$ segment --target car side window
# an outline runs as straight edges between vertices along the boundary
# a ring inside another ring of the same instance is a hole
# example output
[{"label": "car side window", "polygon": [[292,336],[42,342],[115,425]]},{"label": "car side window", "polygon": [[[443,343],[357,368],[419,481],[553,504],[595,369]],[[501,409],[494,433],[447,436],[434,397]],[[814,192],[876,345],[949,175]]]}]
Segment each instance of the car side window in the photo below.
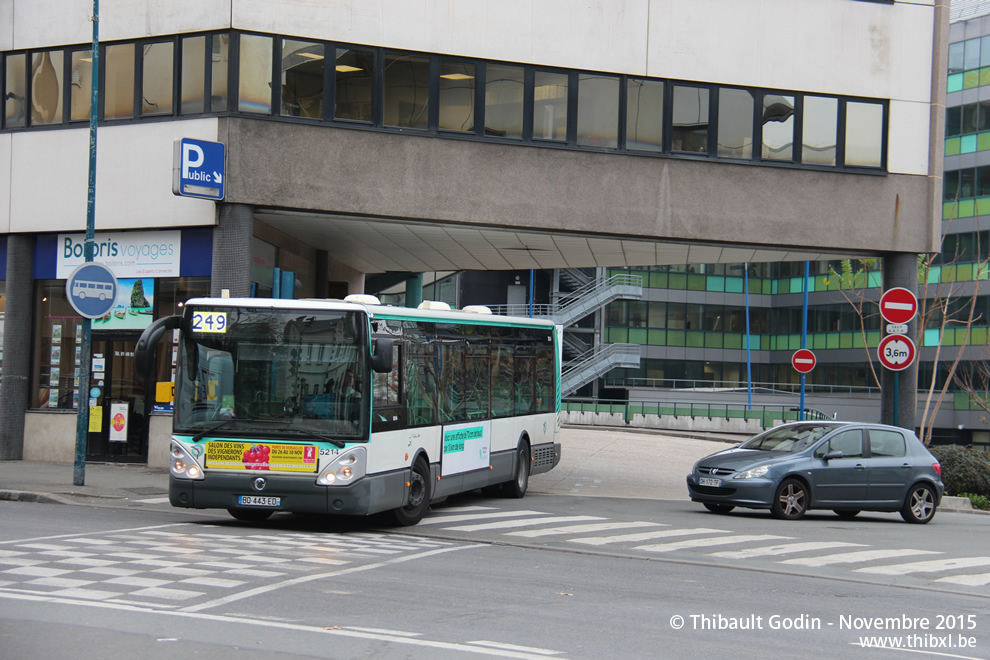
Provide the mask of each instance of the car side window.
[{"label": "car side window", "polygon": [[831,438],[829,442],[829,451],[841,451],[844,458],[853,457],[861,457],[863,454],[863,437],[861,429],[844,431]]},{"label": "car side window", "polygon": [[906,455],[906,443],[903,435],[894,431],[871,429],[869,432],[871,455],[874,457],[902,457]]}]

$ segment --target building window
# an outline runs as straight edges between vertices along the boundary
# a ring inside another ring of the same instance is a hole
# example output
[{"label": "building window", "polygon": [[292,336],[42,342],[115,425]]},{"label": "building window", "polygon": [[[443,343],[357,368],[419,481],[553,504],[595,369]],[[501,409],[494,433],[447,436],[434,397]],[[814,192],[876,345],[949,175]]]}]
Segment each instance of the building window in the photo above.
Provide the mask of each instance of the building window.
[{"label": "building window", "polygon": [[803,112],[803,131],[802,162],[807,164],[824,165],[836,165],[838,100],[834,98],[811,96],[805,96]]},{"label": "building window", "polygon": [[[214,34],[209,37],[210,47],[210,69],[211,91],[210,112],[224,112],[228,110],[228,75],[229,65],[229,34]],[[268,79],[267,83],[270,87],[271,58],[269,52],[269,59],[260,65],[268,72]]]},{"label": "building window", "polygon": [[471,132],[475,131],[475,107],[476,69],[475,64],[449,61],[441,61],[439,79],[439,121],[438,126],[440,130]]},{"label": "building window", "polygon": [[619,77],[581,73],[578,77],[577,136],[578,145],[615,149],[618,145],[619,89]]},{"label": "building window", "polygon": [[104,111],[103,116],[108,120],[133,118],[134,114],[135,52],[134,44],[108,45],[104,51],[105,61],[104,65],[105,77],[105,94],[103,98]]},{"label": "building window", "polygon": [[425,55],[414,55],[386,52],[384,67],[384,124],[391,127],[424,129],[428,127],[429,111],[429,57]]},{"label": "building window", "polygon": [[880,167],[882,163],[882,134],[884,107],[876,103],[865,103],[849,101],[846,106],[845,164],[849,166],[866,167]]},{"label": "building window", "polygon": [[672,117],[672,150],[678,152],[699,153],[706,154],[708,150],[709,104],[709,90],[705,88],[676,85],[673,88]]},{"label": "building window", "polygon": [[286,116],[321,119],[323,115],[325,66],[325,54],[323,44],[289,39],[283,39],[281,55],[281,103],[280,114]]},{"label": "building window", "polygon": [[533,119],[533,139],[560,141],[567,141],[568,75],[543,71],[535,71]]},{"label": "building window", "polygon": [[272,73],[273,39],[265,36],[242,34],[240,39],[238,94],[238,110],[242,112],[264,114],[270,114],[272,109]]},{"label": "building window", "polygon": [[6,55],[5,61],[4,110],[4,128],[24,127],[26,124],[27,112],[26,55],[22,54]]},{"label": "building window", "polygon": [[525,79],[523,67],[497,64],[488,64],[486,68],[485,99],[485,136],[519,139],[523,138],[523,108]]},{"label": "building window", "polygon": [[337,48],[335,63],[335,99],[334,118],[368,122],[373,121],[372,100],[374,57],[371,51],[347,48]]},{"label": "building window", "polygon": [[752,159],[754,103],[752,94],[746,90],[726,88],[720,88],[719,93],[718,129],[717,140],[718,156],[723,158]]},{"label": "building window", "polygon": [[61,124],[63,117],[63,67],[64,59],[62,50],[53,50],[35,53],[32,58],[31,79],[31,125],[42,125]]},{"label": "building window", "polygon": [[790,96],[763,94],[762,133],[762,147],[761,156],[762,160],[793,161],[794,125],[794,116],[795,98]]},{"label": "building window", "polygon": [[92,49],[72,51],[71,56],[70,121],[78,121],[89,120],[91,115],[92,83]]},{"label": "building window", "polygon": [[141,110],[142,116],[148,116],[169,115],[173,114],[173,89],[174,45],[172,41],[151,43],[142,45],[142,93]]},{"label": "building window", "polygon": [[660,152],[663,148],[663,106],[664,83],[660,81],[628,78],[626,88],[627,99],[626,110],[626,149]]},{"label": "building window", "polygon": [[190,37],[181,39],[181,56],[180,115],[204,113],[205,108],[206,36]]}]

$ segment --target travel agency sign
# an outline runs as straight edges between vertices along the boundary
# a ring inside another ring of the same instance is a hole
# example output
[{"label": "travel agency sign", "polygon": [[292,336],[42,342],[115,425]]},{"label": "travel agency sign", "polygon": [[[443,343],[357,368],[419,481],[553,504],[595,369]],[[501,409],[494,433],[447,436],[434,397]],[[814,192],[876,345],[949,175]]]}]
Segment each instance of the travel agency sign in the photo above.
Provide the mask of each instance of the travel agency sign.
[{"label": "travel agency sign", "polygon": [[[118,278],[146,278],[179,277],[181,242],[181,230],[151,232],[99,232],[95,236],[93,260],[109,267]],[[67,279],[76,267],[85,262],[85,234],[58,234],[56,274],[57,279]]]}]

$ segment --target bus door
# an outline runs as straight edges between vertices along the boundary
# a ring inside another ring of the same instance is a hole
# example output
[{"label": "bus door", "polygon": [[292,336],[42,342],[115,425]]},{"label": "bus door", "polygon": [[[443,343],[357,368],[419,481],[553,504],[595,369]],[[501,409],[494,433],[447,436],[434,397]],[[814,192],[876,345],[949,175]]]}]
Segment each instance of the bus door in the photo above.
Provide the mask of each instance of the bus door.
[{"label": "bus door", "polygon": [[[148,421],[145,408],[145,383],[135,372],[133,357],[138,336],[101,335],[94,333],[92,345],[92,359],[88,402],[90,406],[89,428],[86,459],[90,461],[107,462],[130,462],[143,463],[147,461],[148,445]],[[88,401],[81,396],[80,404],[84,405]]]}]

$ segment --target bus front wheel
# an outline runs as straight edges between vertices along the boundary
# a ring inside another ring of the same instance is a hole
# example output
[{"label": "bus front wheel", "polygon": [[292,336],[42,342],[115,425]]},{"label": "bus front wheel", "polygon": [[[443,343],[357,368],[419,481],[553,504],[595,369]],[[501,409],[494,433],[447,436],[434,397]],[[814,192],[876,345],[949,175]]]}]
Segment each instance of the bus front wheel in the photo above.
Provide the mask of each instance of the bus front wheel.
[{"label": "bus front wheel", "polygon": [[423,459],[419,458],[414,465],[410,477],[408,488],[408,499],[407,504],[392,511],[393,518],[399,525],[408,526],[417,524],[423,517],[430,503],[430,476],[429,467]]},{"label": "bus front wheel", "polygon": [[510,498],[522,498],[525,494],[528,488],[528,482],[530,471],[530,461],[529,448],[527,444],[523,443],[520,447],[517,453],[517,466],[515,478],[503,484],[503,496]]}]

